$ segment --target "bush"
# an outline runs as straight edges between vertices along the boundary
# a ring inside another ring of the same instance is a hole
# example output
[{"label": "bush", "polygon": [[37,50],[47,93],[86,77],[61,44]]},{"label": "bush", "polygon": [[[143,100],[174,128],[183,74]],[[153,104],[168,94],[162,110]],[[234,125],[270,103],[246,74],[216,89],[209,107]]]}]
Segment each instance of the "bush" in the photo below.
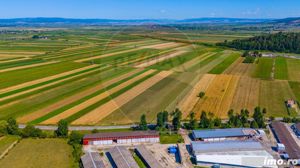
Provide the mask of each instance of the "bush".
[{"label": "bush", "polygon": [[257,57],[250,56],[246,56],[243,62],[243,63],[247,63],[250,64],[254,63],[254,62],[256,58]]},{"label": "bush", "polygon": [[19,135],[19,130],[18,125],[15,119],[13,118],[9,118],[7,121],[8,125],[7,126],[7,133],[13,135]]},{"label": "bush", "polygon": [[69,134],[69,139],[68,143],[72,145],[77,144],[81,144],[82,142],[83,135],[79,132],[75,131],[72,131],[70,135]]},{"label": "bush", "polygon": [[32,125],[28,125],[21,131],[21,135],[23,138],[34,137],[45,138],[46,136],[46,134],[42,132],[43,131],[38,128],[36,128]]},{"label": "bush", "polygon": [[0,136],[2,136],[6,134],[7,134],[7,128],[8,124],[7,121],[3,120],[1,120],[0,123]]}]

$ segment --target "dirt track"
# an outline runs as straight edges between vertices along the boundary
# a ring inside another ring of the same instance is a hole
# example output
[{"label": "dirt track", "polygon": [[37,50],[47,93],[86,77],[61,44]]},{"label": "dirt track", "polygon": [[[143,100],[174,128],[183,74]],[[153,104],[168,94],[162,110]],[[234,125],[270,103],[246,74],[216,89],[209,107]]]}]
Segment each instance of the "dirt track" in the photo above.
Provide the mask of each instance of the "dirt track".
[{"label": "dirt track", "polygon": [[156,83],[160,81],[170,75],[173,72],[167,71],[163,71],[158,74],[145,81],[133,88],[119,96],[112,100],[99,107],[80,118],[74,121],[72,124],[76,125],[89,124],[95,124],[110,114],[114,111],[134,98],[139,95],[152,86]]},{"label": "dirt track", "polygon": [[47,120],[41,123],[44,124],[55,124],[60,120],[68,117],[90,106],[107,97],[114,93],[131,84],[154,72],[156,70],[150,70],[146,72],[125,82],[115,87],[100,94],[82,103],[67,110]]},{"label": "dirt track", "polygon": [[94,92],[110,85],[118,81],[126,78],[142,70],[140,69],[138,69],[131,72],[125,74],[113,79],[106,82],[100,84],[92,88],[88,89],[69,97],[64,99],[61,101],[57,102],[37,111],[24,116],[18,119],[17,119],[19,123],[26,123],[36,119],[53,111],[67,105],[93,93]]}]

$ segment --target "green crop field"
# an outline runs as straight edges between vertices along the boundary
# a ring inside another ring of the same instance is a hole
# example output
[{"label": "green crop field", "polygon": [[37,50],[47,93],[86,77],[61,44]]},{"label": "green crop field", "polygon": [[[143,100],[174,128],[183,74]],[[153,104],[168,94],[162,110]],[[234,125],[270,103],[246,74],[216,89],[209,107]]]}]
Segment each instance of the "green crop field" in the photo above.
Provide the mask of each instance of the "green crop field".
[{"label": "green crop field", "polygon": [[62,139],[23,139],[11,150],[10,150],[8,154],[4,159],[0,160],[1,167],[27,168],[28,167],[55,167],[68,168],[73,166],[72,150],[71,146],[67,144],[66,140]]},{"label": "green crop field", "polygon": [[274,60],[271,58],[259,58],[259,61],[257,65],[254,73],[254,77],[264,79],[271,79],[271,76],[273,65]]},{"label": "green crop field", "polygon": [[275,61],[275,78],[278,79],[285,80],[289,79],[288,74],[288,69],[287,65],[286,58],[281,57],[277,57]]}]

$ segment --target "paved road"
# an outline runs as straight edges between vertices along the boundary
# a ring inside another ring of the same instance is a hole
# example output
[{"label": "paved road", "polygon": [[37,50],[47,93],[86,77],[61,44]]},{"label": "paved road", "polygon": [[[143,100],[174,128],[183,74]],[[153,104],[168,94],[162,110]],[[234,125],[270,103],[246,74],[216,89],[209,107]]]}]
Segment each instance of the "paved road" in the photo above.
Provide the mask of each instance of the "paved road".
[{"label": "paved road", "polygon": [[[118,129],[123,129],[135,127],[137,125],[120,125],[118,126],[69,126],[69,130],[78,130],[76,131],[83,130],[90,130],[97,129],[101,130]],[[35,127],[40,129],[43,130],[56,130],[57,128],[57,126],[50,126],[40,125],[36,125]],[[19,124],[19,128],[23,128],[27,125],[23,124]]]}]

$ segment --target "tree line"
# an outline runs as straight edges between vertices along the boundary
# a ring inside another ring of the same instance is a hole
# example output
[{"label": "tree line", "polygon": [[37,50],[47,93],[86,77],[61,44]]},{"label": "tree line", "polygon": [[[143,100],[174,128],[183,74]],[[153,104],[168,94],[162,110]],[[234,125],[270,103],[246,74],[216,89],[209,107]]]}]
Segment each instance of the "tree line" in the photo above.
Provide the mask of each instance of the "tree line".
[{"label": "tree line", "polygon": [[296,53],[300,53],[300,33],[288,32],[278,32],[280,33],[261,35],[257,36],[246,39],[237,39],[232,41],[228,41],[226,40],[222,43],[217,43],[218,46],[224,46],[232,48],[234,48],[242,50],[264,50],[276,52]]},{"label": "tree line", "polygon": [[[248,109],[243,109],[237,114],[233,109],[229,110],[227,114],[228,120],[222,120],[221,118],[217,117],[212,112],[208,112],[203,111],[198,119],[196,117],[196,113],[192,111],[189,115],[188,120],[183,121],[182,116],[182,112],[178,108],[171,112],[163,111],[158,113],[156,119],[156,124],[155,129],[162,132],[169,130],[177,131],[181,128],[190,129],[188,130],[198,129],[227,128],[236,128],[243,127],[247,128],[248,127],[256,129],[257,128],[266,128],[265,120],[266,122],[265,116],[267,112],[267,108],[262,108],[258,106],[254,110],[252,116]],[[143,114],[140,119],[139,125],[138,125],[137,129],[142,130],[148,130],[149,128],[147,124],[146,114]],[[274,120],[274,117],[269,117],[273,120]]]}]

